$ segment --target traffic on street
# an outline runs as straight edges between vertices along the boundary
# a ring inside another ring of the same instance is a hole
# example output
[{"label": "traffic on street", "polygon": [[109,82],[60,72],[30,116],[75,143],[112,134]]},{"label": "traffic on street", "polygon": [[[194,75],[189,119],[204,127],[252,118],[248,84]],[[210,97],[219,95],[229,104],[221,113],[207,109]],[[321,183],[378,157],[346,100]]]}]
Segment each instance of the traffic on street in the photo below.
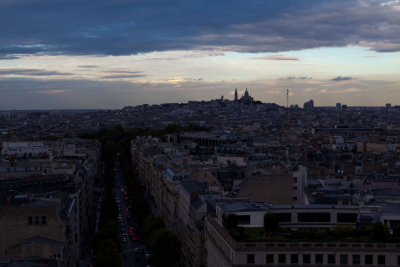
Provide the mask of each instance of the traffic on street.
[{"label": "traffic on street", "polygon": [[114,183],[114,193],[118,208],[118,221],[120,228],[120,233],[122,250],[121,255],[123,267],[143,267],[147,266],[147,260],[148,254],[142,240],[135,217],[135,214],[131,207],[129,198],[123,175],[118,163],[116,161],[114,172],[115,176]]}]

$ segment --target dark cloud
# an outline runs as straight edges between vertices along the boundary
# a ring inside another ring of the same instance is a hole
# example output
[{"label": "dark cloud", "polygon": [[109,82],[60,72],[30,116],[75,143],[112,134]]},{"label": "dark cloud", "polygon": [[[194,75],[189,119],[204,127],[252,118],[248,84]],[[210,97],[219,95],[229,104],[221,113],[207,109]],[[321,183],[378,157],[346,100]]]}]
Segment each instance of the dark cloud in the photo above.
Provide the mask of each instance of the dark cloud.
[{"label": "dark cloud", "polygon": [[94,65],[81,65],[77,67],[84,68],[97,68],[100,66]]},{"label": "dark cloud", "polygon": [[0,60],[8,60],[19,59],[19,57],[15,55],[0,55]]},{"label": "dark cloud", "polygon": [[287,77],[278,79],[281,80],[296,80],[294,79],[303,80],[312,79],[312,77],[310,76],[299,76],[297,77],[293,76],[289,76]]},{"label": "dark cloud", "polygon": [[6,55],[23,54],[123,55],[155,51],[198,49],[216,51],[260,52],[275,52],[324,47],[334,47],[352,45],[361,45],[381,52],[400,51],[400,18],[398,11],[400,4],[395,1],[383,1],[369,0],[359,1],[339,0],[335,1],[317,0],[299,0],[276,1],[254,0],[250,1],[206,0],[155,0],[151,1],[137,0],[99,0],[95,1],[83,0],[18,0],[13,1],[0,1],[0,58]]},{"label": "dark cloud", "polygon": [[351,80],[354,78],[350,77],[346,77],[338,76],[336,77],[331,79],[330,81],[340,81]]},{"label": "dark cloud", "polygon": [[102,71],[104,73],[110,73],[127,74],[139,74],[143,73],[141,71],[137,71],[123,68],[116,68],[118,69],[113,69]]},{"label": "dark cloud", "polygon": [[103,79],[118,79],[135,78],[146,77],[146,75],[140,74],[118,74],[116,75],[107,75],[100,77]]},{"label": "dark cloud", "polygon": [[0,76],[10,75],[14,75],[33,76],[40,76],[67,75],[72,75],[72,73],[68,73],[55,71],[51,71],[39,69],[24,69],[10,68],[8,69],[0,69]]}]

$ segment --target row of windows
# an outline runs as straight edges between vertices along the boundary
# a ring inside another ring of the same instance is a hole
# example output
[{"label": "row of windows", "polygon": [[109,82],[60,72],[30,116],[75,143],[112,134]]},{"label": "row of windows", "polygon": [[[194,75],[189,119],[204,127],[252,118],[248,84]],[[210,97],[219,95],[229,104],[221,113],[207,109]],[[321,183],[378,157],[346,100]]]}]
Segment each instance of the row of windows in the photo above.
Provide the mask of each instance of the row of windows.
[{"label": "row of windows", "polygon": [[[328,254],[326,259],[328,264],[361,264],[361,255],[352,255],[340,254],[338,260],[335,254]],[[266,254],[265,263],[270,264],[295,264],[300,263],[300,258],[298,254],[291,254],[289,258],[290,261],[287,261],[287,254],[279,254],[275,258],[273,254]],[[314,254],[314,264],[324,264],[324,254]],[[302,254],[302,264],[311,264],[311,254]],[[367,265],[372,265],[374,256],[372,255],[364,255],[364,263]],[[386,255],[377,255],[377,263],[380,265],[386,265]],[[255,264],[255,254],[247,254],[247,264]],[[400,256],[397,257],[398,265],[400,265]]]},{"label": "row of windows", "polygon": [[[329,213],[316,212],[314,213],[298,213],[298,222],[330,222],[331,218],[331,214]],[[355,213],[338,213],[337,216],[337,222],[348,223],[355,223],[357,220],[357,214]],[[280,222],[291,222],[292,220],[292,214],[290,213],[274,213],[274,215],[278,220]]]},{"label": "row of windows", "polygon": [[[47,221],[46,216],[41,216],[43,217],[37,216],[29,216],[28,219],[28,224],[31,225],[36,224],[34,225],[43,224],[43,225],[47,224]],[[40,220],[41,218],[41,222]]]}]

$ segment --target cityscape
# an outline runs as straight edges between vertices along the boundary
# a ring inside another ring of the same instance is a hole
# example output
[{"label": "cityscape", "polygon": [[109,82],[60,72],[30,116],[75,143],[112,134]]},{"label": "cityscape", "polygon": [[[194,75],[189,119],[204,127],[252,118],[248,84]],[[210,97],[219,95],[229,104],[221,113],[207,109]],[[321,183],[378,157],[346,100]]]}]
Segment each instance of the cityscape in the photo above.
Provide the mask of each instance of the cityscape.
[{"label": "cityscape", "polygon": [[[329,107],[317,107],[311,99],[301,107],[297,105],[283,106],[254,100],[249,88],[240,96],[236,91],[234,98],[151,105],[129,106],[119,110],[4,111],[0,113],[0,138],[2,143],[0,172],[1,204],[1,237],[2,265],[7,266],[144,266],[232,266],[267,265],[314,266],[327,265],[398,266],[400,259],[400,160],[399,156],[400,106],[388,104],[381,107],[352,107],[342,103]],[[152,243],[153,233],[164,234],[156,243],[165,244],[160,248]],[[176,245],[174,252],[170,246],[174,241]]]},{"label": "cityscape", "polygon": [[232,267],[289,266],[293,267],[400,266],[400,0],[255,0],[247,1],[173,0],[0,0],[0,267]]}]

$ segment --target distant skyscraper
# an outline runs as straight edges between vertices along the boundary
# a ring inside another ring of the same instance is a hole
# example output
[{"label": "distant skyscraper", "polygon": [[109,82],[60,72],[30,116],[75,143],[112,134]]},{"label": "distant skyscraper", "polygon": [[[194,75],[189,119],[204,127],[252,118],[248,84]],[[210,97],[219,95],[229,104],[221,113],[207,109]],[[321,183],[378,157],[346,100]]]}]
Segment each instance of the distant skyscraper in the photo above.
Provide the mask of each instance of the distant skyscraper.
[{"label": "distant skyscraper", "polygon": [[339,112],[341,111],[342,107],[341,103],[336,103],[336,111]]},{"label": "distant skyscraper", "polygon": [[237,87],[235,90],[235,101],[238,101],[238,96]]},{"label": "distant skyscraper", "polygon": [[391,104],[389,103],[386,104],[386,109],[391,109]]},{"label": "distant skyscraper", "polygon": [[312,99],[307,102],[305,102],[303,106],[304,110],[312,110],[314,107],[314,103]]}]

